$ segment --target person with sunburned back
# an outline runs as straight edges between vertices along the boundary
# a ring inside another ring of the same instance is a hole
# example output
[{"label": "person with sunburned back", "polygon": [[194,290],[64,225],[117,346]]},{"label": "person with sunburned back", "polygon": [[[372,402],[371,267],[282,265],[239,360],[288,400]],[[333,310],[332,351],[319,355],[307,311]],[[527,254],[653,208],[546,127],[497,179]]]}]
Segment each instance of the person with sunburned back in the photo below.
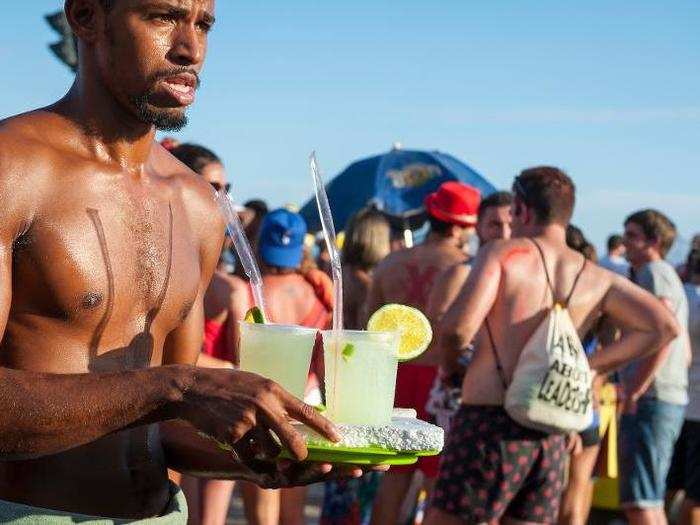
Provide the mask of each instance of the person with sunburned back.
[{"label": "person with sunburned back", "polygon": [[[523,171],[514,181],[513,239],[490,242],[479,251],[464,287],[440,324],[437,337],[444,377],[459,369],[458,358],[473,340],[477,348],[463,380],[462,404],[451,425],[426,523],[445,525],[465,523],[556,523],[562,488],[566,447],[564,435],[533,430],[515,422],[504,409],[505,393],[512,381],[521,352],[558,304],[570,317],[579,334],[585,334],[601,315],[606,315],[618,326],[625,327],[625,336],[591,357],[590,366],[594,373],[606,373],[636,358],[657,352],[679,332],[673,317],[652,295],[619,276],[585,261],[584,257],[566,246],[565,232],[574,208],[574,184],[565,173],[554,167],[537,167]],[[488,330],[478,331],[484,324]]]},{"label": "person with sunburned back", "polygon": [[[167,522],[182,522],[187,517],[180,490],[168,482],[167,467],[204,476],[245,479],[271,487],[333,478],[332,465],[269,460],[280,452],[272,430],[299,461],[308,455],[304,439],[290,424],[289,417],[302,421],[336,440],[334,425],[268,379],[244,372],[193,367],[203,343],[203,298],[223,245],[224,225],[209,185],[154,141],[155,129],[180,129],[186,122],[186,108],[193,102],[207,47],[207,35],[214,22],[214,0],[66,0],[66,17],[77,39],[79,62],[75,82],[65,97],[50,106],[0,121],[0,448],[0,522],[28,523],[76,520],[87,522],[99,515],[107,522],[167,516]],[[198,434],[198,430],[225,445],[228,451]],[[359,468],[338,473],[361,475]]]},{"label": "person with sunburned back", "polygon": [[[480,249],[488,243],[497,239],[509,239],[511,235],[511,216],[512,194],[506,191],[497,191],[481,201],[478,212],[476,230]],[[438,276],[430,294],[426,314],[433,325],[437,326],[445,313],[454,301],[469,275],[473,259],[469,258],[445,270]],[[447,432],[450,421],[458,407],[458,401],[461,396],[462,377],[458,374],[454,374],[452,384],[448,385],[439,377],[435,379],[426,410],[435,417],[435,422]],[[462,363],[466,366],[472,356],[472,351],[467,351],[462,357]]]},{"label": "person with sunburned back", "polygon": [[[378,265],[373,274],[367,305],[366,314],[370,315],[383,305],[389,303],[400,303],[426,311],[428,300],[436,277],[446,269],[466,260],[467,256],[463,250],[474,230],[481,193],[476,188],[456,181],[442,183],[437,191],[425,197],[425,205],[432,230],[423,244],[393,252]],[[416,465],[393,468],[383,477],[373,511],[372,522],[378,524],[395,523],[399,516],[399,512],[415,471],[420,469],[428,480],[427,489],[436,475],[439,457],[420,458]],[[399,365],[396,384],[395,407],[416,409],[419,418],[426,420],[430,417],[425,411],[430,390],[437,373],[438,356],[430,349],[414,361]]]}]

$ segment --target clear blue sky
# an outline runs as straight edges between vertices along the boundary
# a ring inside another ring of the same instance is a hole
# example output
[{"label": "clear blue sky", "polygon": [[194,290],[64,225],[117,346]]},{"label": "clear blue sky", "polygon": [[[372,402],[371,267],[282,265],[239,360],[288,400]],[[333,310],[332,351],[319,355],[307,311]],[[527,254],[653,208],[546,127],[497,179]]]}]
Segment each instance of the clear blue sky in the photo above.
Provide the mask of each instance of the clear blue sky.
[{"label": "clear blue sky", "polygon": [[[561,166],[572,175],[580,191],[575,220],[600,248],[608,232],[619,231],[626,213],[647,206],[659,207],[673,219],[686,239],[700,229],[700,6],[698,0],[655,2],[650,1],[444,0],[335,0],[326,2],[306,0],[220,0],[202,85],[189,125],[180,138],[209,145],[225,159],[239,201],[263,195],[272,205],[304,201],[311,193],[306,157],[314,148],[328,177],[338,172],[353,160],[386,150],[396,140],[408,148],[439,149],[461,158],[500,187],[508,187],[515,173],[526,166],[545,163]],[[1,25],[0,56],[4,74],[0,90],[0,118],[50,102],[68,90],[72,74],[52,56],[46,46],[56,38],[41,16],[63,4],[58,0],[33,0],[13,3]]]}]

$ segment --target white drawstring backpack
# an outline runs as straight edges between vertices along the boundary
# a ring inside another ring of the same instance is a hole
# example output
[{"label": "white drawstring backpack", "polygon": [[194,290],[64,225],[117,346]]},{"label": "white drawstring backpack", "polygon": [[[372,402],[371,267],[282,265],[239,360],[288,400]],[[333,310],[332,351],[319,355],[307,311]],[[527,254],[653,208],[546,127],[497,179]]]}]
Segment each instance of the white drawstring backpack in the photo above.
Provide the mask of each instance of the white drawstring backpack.
[{"label": "white drawstring backpack", "polygon": [[[486,327],[495,358],[498,371],[505,390],[505,410],[512,419],[526,427],[549,433],[579,432],[589,427],[593,421],[592,373],[584,350],[568,311],[567,306],[586,263],[586,259],[577,275],[570,293],[563,304],[556,302],[525,345],[518,359],[511,382],[507,384],[488,321]],[[541,255],[548,285],[554,299],[554,290],[546,266],[544,255],[538,243],[532,240]]]}]

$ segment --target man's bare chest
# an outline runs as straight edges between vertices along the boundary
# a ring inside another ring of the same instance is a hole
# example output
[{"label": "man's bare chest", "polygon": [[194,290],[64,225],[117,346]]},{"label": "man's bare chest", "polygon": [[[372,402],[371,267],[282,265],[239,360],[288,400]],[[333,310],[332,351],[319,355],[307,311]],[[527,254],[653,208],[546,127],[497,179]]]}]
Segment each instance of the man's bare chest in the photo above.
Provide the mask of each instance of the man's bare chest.
[{"label": "man's bare chest", "polygon": [[30,227],[15,243],[13,255],[13,305],[33,309],[40,315],[48,315],[76,325],[117,322],[128,325],[137,321],[152,324],[158,315],[165,317],[166,324],[172,324],[184,315],[196,294],[200,274],[198,250],[199,246],[181,202],[164,199],[142,199],[138,201],[118,196],[111,198],[86,192],[74,196],[66,195],[65,200],[42,210],[34,219]]}]

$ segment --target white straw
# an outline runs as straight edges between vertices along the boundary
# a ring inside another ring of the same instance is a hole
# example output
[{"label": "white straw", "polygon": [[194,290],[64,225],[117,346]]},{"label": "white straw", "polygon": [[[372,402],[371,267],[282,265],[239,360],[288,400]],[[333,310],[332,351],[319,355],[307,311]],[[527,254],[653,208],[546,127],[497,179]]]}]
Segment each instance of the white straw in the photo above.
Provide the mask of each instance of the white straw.
[{"label": "white straw", "polygon": [[316,200],[320,216],[325,242],[330,256],[331,268],[334,290],[333,330],[336,334],[343,329],[343,292],[342,271],[340,258],[336,243],[336,234],[329,203],[327,195],[324,187],[315,153],[313,151],[310,156],[310,165],[311,173],[314,183]]},{"label": "white straw", "polygon": [[232,241],[238,255],[238,259],[249,279],[252,290],[254,303],[259,308],[265,319],[266,319],[263,294],[263,285],[260,271],[247,238],[242,224],[235,209],[233,201],[230,195],[221,191],[216,193],[216,199],[220,209],[224,216],[226,222],[228,234]]}]

